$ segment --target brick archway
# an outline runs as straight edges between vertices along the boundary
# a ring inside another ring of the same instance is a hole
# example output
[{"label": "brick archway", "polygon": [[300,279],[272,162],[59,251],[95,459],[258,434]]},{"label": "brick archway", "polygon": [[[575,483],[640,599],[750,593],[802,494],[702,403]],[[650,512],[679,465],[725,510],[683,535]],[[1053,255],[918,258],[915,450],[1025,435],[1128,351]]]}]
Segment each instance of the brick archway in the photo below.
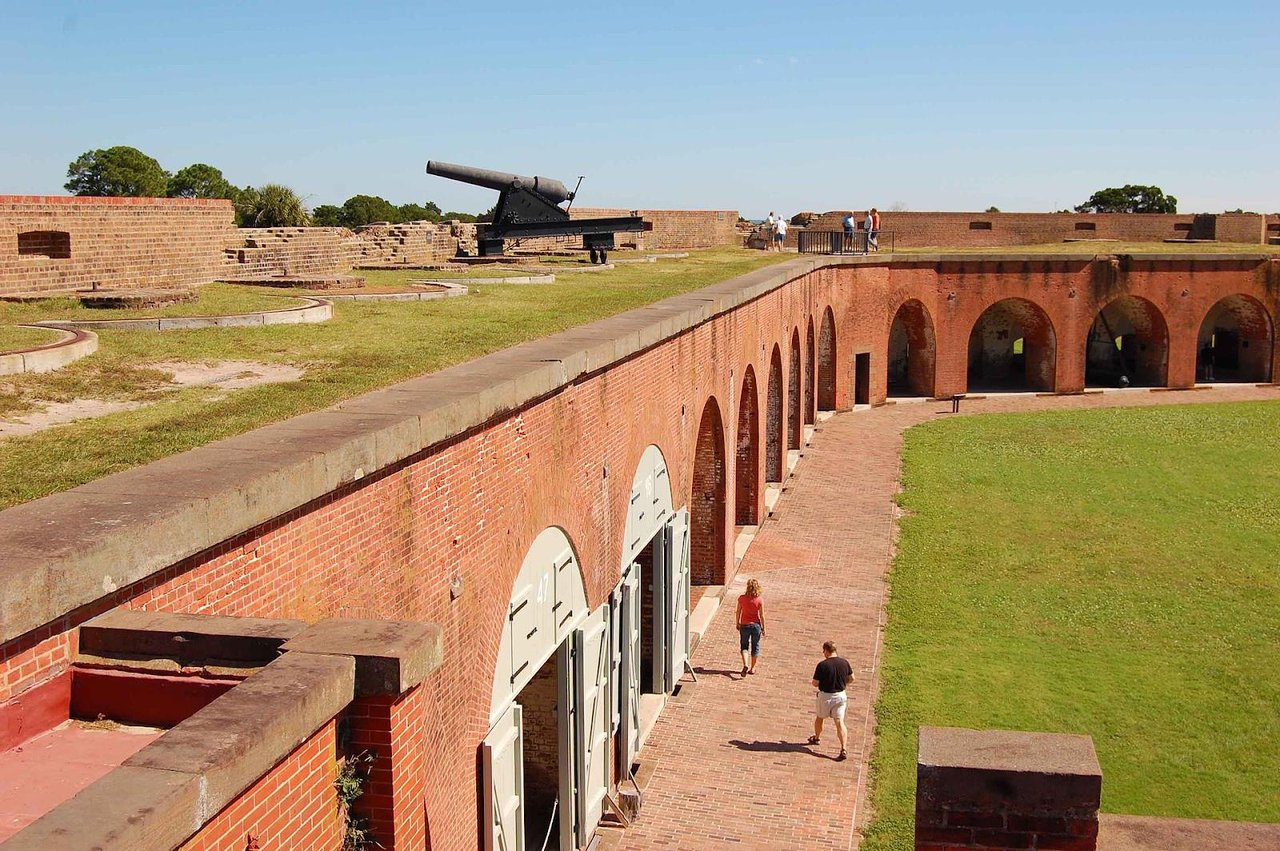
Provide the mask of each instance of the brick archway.
[{"label": "brick archway", "polygon": [[742,383],[737,423],[735,482],[735,523],[740,526],[755,525],[759,523],[759,480],[760,458],[758,398],[757,384],[753,367],[748,364]]},{"label": "brick archway", "polygon": [[836,409],[837,347],[833,310],[829,307],[824,311],[818,341],[817,396],[817,409],[832,411]]},{"label": "brick archway", "polygon": [[771,353],[767,393],[766,412],[765,439],[766,473],[765,478],[767,482],[781,482],[784,468],[783,455],[783,433],[782,366],[780,348],[775,344]]},{"label": "brick archway", "polygon": [[787,449],[797,450],[801,448],[802,415],[802,392],[801,388],[802,378],[800,339],[798,329],[793,329],[790,347],[789,372],[787,396],[788,417],[787,415]]},{"label": "brick archway", "polygon": [[814,322],[810,316],[808,323],[806,338],[805,367],[804,372],[804,402],[803,411],[804,423],[810,425],[815,423],[816,417],[815,383],[816,383]]},{"label": "brick archway", "polygon": [[1233,294],[1216,302],[1201,322],[1197,339],[1196,380],[1213,381],[1266,382],[1271,380],[1274,339],[1273,322],[1265,306],[1254,297],[1243,294]]},{"label": "brick archway", "polygon": [[695,452],[690,504],[691,546],[691,577],[693,584],[704,585],[723,584],[726,577],[726,465],[723,421],[717,401],[712,397],[705,403],[699,423]]},{"label": "brick archway", "polygon": [[1126,295],[1114,299],[1099,311],[1085,339],[1085,386],[1166,386],[1168,373],[1169,333],[1167,323],[1159,308],[1149,300],[1136,296]]},{"label": "brick archway", "polygon": [[1052,392],[1055,388],[1056,350],[1056,335],[1046,310],[1033,302],[1020,298],[1007,298],[990,305],[975,322],[969,337],[967,383],[969,392],[984,389],[1014,391],[1028,390]]},{"label": "brick archway", "polygon": [[933,396],[936,365],[936,340],[933,322],[927,308],[918,300],[912,299],[903,303],[897,310],[890,326],[888,348],[886,359],[887,369],[886,387],[889,396]]}]

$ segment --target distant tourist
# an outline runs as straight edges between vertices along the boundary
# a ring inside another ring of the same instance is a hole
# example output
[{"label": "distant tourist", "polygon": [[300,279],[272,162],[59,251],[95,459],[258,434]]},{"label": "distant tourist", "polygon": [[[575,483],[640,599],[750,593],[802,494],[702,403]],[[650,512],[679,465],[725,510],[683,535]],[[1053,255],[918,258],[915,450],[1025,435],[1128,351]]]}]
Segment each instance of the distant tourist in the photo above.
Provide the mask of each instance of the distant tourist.
[{"label": "distant tourist", "polygon": [[878,251],[878,238],[880,230],[880,216],[876,208],[871,208],[867,215],[865,223],[865,227],[867,231],[868,249]]},{"label": "distant tourist", "polygon": [[854,250],[854,240],[856,229],[856,222],[854,212],[850,212],[843,218],[843,226],[845,247],[844,250],[849,251]]},{"label": "distant tourist", "polygon": [[770,251],[774,248],[776,229],[778,218],[773,211],[771,211],[765,221],[764,234],[766,251]]},{"label": "distant tourist", "polygon": [[816,715],[814,723],[814,733],[808,740],[808,744],[819,745],[825,718],[831,718],[835,723],[840,749],[837,759],[842,761],[847,758],[846,745],[847,733],[844,720],[847,704],[847,687],[853,676],[852,668],[847,660],[838,656],[835,642],[827,641],[822,645],[823,660],[816,665],[811,684],[818,689],[816,696]]},{"label": "distant tourist", "polygon": [[787,220],[783,217],[779,216],[775,229],[774,242],[778,251],[783,251],[787,229]]},{"label": "distant tourist", "polygon": [[748,673],[754,673],[760,654],[760,645],[764,630],[763,600],[759,581],[753,578],[748,581],[746,592],[738,597],[737,610],[737,623],[740,634],[740,647],[743,665],[741,674],[744,678]]}]

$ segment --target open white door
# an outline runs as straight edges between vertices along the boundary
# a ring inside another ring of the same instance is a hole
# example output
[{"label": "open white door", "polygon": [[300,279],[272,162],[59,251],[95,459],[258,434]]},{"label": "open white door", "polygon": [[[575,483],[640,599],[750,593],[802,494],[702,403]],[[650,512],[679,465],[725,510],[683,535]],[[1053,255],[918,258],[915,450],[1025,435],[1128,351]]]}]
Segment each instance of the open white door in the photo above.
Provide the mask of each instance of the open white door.
[{"label": "open white door", "polygon": [[652,549],[653,556],[652,569],[644,574],[642,580],[651,584],[650,590],[653,616],[652,656],[650,666],[652,689],[654,693],[670,692],[673,683],[669,680],[668,647],[669,631],[663,622],[671,604],[670,583],[669,577],[670,567],[669,551],[670,527],[664,525]]},{"label": "open white door", "polygon": [[586,845],[603,815],[604,798],[609,785],[608,758],[610,718],[608,695],[611,685],[609,678],[609,639],[608,606],[600,606],[574,634],[576,665],[577,746],[577,842],[580,847]]},{"label": "open white door", "polygon": [[622,617],[621,634],[622,638],[623,702],[621,709],[623,753],[623,773],[629,771],[639,749],[640,733],[640,718],[639,711],[641,678],[640,613],[639,564],[633,563],[624,576],[622,582]]},{"label": "open white door", "polygon": [[667,691],[673,690],[684,671],[689,651],[689,610],[691,575],[690,566],[689,513],[686,508],[675,513],[667,529],[668,556],[670,583],[668,591],[669,607],[667,621],[669,628],[666,679]]},{"label": "open white door", "polygon": [[524,851],[523,798],[523,742],[521,706],[513,703],[494,725],[482,745],[482,808],[486,814],[483,851]]}]

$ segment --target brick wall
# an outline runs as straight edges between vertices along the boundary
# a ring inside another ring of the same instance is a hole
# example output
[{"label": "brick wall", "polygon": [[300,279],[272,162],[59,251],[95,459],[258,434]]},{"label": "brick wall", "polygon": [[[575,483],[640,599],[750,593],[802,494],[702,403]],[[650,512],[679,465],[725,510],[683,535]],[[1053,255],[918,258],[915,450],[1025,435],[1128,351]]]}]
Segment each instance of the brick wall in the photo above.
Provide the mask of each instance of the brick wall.
[{"label": "brick wall", "polygon": [[[182,287],[217,279],[227,239],[235,232],[233,207],[229,201],[144,198],[105,198],[58,196],[0,196],[0,294],[64,291],[89,288]],[[22,237],[35,232],[39,237]]]},{"label": "brick wall", "polygon": [[[738,400],[747,366],[762,375],[775,343],[784,351],[784,372],[802,357],[799,385],[813,387],[813,328],[831,306],[835,329],[837,409],[850,406],[853,351],[871,352],[871,400],[885,399],[889,329],[900,306],[915,301],[932,328],[936,366],[927,383],[936,396],[964,389],[970,331],[987,308],[1006,298],[1022,298],[1041,307],[1054,329],[1053,389],[1072,393],[1083,387],[1086,335],[1099,309],[1126,294],[1147,299],[1162,313],[1169,330],[1169,383],[1184,387],[1194,381],[1198,330],[1207,314],[1226,295],[1255,300],[1274,316],[1280,308],[1280,263],[1263,260],[1046,259],[1009,261],[977,257],[964,262],[896,262],[822,268],[762,294],[718,316],[395,464],[114,593],[0,647],[0,701],[46,681],[65,669],[79,622],[112,607],[307,619],[347,614],[438,623],[447,649],[443,666],[423,683],[417,706],[424,751],[421,784],[433,847],[470,847],[476,839],[476,748],[486,735],[499,642],[514,579],[533,539],[548,526],[561,526],[575,547],[592,609],[618,582],[632,477],[646,446],[657,444],[667,462],[677,506],[690,505],[695,581],[717,583],[732,575],[725,494],[736,492],[734,464],[726,464],[725,444],[738,434]],[[456,600],[449,592],[452,578],[463,577],[465,590]],[[783,411],[799,393],[787,392]]]},{"label": "brick wall", "polygon": [[354,254],[354,266],[359,267],[404,265],[409,266],[437,264],[456,256],[459,238],[455,233],[456,227],[449,224],[419,221],[399,224],[381,224],[365,226],[354,233],[351,244]]},{"label": "brick wall", "polygon": [[[634,211],[635,215],[641,216],[652,229],[639,234],[618,234],[619,244],[628,244],[640,238],[639,246],[645,250],[663,250],[711,247],[742,244],[736,226],[739,215],[736,210],[659,210],[648,209]],[[617,208],[575,208],[571,210],[572,218],[591,218],[633,215],[633,211]]]},{"label": "brick wall", "polygon": [[786,420],[783,415],[783,372],[779,346],[775,345],[771,357],[766,397],[765,430],[765,478],[767,482],[781,482],[786,465],[783,457],[784,449]]},{"label": "brick wall", "polygon": [[[1061,242],[1065,239],[1110,239],[1128,241],[1156,241],[1191,238],[1216,239],[1223,242],[1261,244],[1265,217],[1251,214],[1198,215],[1192,214],[1092,214],[940,212],[903,212],[881,211],[881,232],[893,234],[894,245],[903,247],[960,246],[993,247]],[[818,216],[805,227],[812,230],[840,230],[847,211],[831,211]],[[795,246],[800,228],[790,228],[787,237],[787,245]],[[854,211],[860,227],[867,211]]]},{"label": "brick wall", "polygon": [[748,366],[742,384],[739,404],[737,438],[735,446],[736,471],[735,476],[735,523],[740,526],[759,524],[760,510],[760,460],[759,391],[753,368]]},{"label": "brick wall", "polygon": [[278,228],[241,228],[229,234],[224,252],[224,267],[220,276],[225,280],[256,280],[280,277],[322,277],[339,275],[351,270],[355,250],[351,232],[344,228],[330,227],[282,227]]},{"label": "brick wall", "polygon": [[341,847],[345,827],[339,814],[334,784],[337,775],[335,723],[331,720],[205,825],[198,833],[181,846],[180,851],[245,851],[249,849],[290,849],[294,851],[329,851]]}]

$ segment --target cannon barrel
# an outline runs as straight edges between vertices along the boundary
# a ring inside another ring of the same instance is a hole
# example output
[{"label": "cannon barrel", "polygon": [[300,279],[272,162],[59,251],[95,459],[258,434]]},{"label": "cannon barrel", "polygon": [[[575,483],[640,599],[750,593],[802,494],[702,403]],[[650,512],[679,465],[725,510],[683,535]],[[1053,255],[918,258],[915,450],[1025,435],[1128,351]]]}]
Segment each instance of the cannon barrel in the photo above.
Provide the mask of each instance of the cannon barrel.
[{"label": "cannon barrel", "polygon": [[555,204],[571,199],[573,195],[561,181],[539,176],[524,176],[503,172],[437,161],[428,161],[426,168],[427,173],[465,183],[501,191],[514,187],[521,187],[535,192]]}]

